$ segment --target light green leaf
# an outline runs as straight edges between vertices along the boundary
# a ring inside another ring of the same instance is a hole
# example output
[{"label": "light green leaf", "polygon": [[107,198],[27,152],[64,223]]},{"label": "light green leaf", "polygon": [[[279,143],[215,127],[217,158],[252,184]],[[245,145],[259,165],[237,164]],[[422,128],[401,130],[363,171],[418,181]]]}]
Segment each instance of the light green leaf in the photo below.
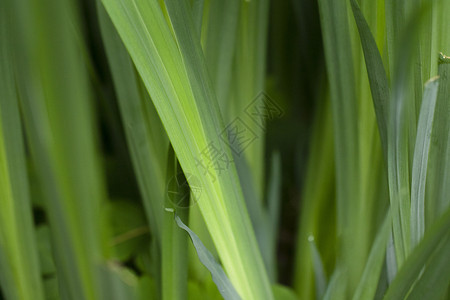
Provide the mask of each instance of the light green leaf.
[{"label": "light green leaf", "polygon": [[273,290],[274,296],[276,300],[298,300],[298,298],[294,291],[290,288],[279,284],[275,284],[272,288]]},{"label": "light green leaf", "polygon": [[164,196],[166,192],[166,171],[167,151],[169,144],[166,134],[153,105],[140,81],[139,76],[136,72],[131,59],[117,32],[114,27],[100,2],[98,0],[98,13],[103,40],[114,83],[121,115],[134,169],[136,174],[146,213],[152,233],[160,244],[164,211]]},{"label": "light green leaf", "polygon": [[[160,4],[155,1],[131,0],[103,0],[104,5],[130,54],[145,84],[164,126],[185,174],[194,175],[187,179],[192,186],[193,180],[199,180],[202,191],[200,198],[196,199],[224,266],[239,294],[245,299],[272,299],[269,282],[245,206],[235,167],[231,162],[225,170],[214,168],[210,163],[213,157],[204,154],[205,149],[214,146],[224,158],[231,158],[231,152],[223,135],[225,128],[207,71],[199,41],[196,35],[189,7],[185,1],[166,1],[170,24],[166,21]],[[202,168],[204,163],[208,164],[209,168]]]},{"label": "light green leaf", "polygon": [[44,194],[46,214],[50,226],[54,258],[58,276],[58,282],[62,298],[81,299],[96,299],[100,297],[98,264],[102,256],[107,250],[101,234],[100,204],[105,195],[102,175],[99,170],[99,163],[95,141],[95,134],[87,72],[81,56],[76,33],[80,30],[78,11],[70,0],[56,1],[15,0],[10,2],[15,24],[14,29],[15,62],[17,66],[17,80],[26,132],[32,159],[36,167],[37,178]]},{"label": "light green leaf", "polygon": [[[311,234],[317,236],[321,226],[327,225],[334,228],[335,221],[332,217],[335,211],[323,211],[322,207],[333,207],[335,189],[334,180],[335,176],[334,169],[333,127],[330,103],[328,98],[324,97],[325,102],[320,102],[320,105],[316,112],[309,149],[309,159],[305,176],[304,186],[302,194],[302,205],[301,207],[298,227],[297,246],[294,286],[300,299],[313,299],[315,289],[313,263],[308,238]],[[327,231],[327,245],[331,245],[335,240],[333,231]],[[324,239],[324,234],[319,237]],[[331,220],[326,223],[325,220]]]},{"label": "light green leaf", "polygon": [[408,20],[408,26],[402,29],[402,34],[398,37],[402,41],[394,41],[396,46],[392,83],[392,90],[389,110],[388,133],[388,175],[391,210],[393,221],[393,234],[396,257],[397,267],[400,268],[410,252],[410,246],[411,236],[410,229],[411,225],[410,220],[411,216],[410,183],[410,153],[411,143],[415,143],[416,135],[415,112],[409,111],[412,105],[411,100],[411,79],[414,71],[412,67],[416,56],[415,45],[425,10],[417,8]]},{"label": "light green leaf", "polygon": [[439,83],[437,78],[431,80],[426,84],[422,104],[418,125],[412,172],[411,193],[411,248],[415,247],[421,240],[425,231],[425,191],[429,152],[431,139],[433,122]]}]

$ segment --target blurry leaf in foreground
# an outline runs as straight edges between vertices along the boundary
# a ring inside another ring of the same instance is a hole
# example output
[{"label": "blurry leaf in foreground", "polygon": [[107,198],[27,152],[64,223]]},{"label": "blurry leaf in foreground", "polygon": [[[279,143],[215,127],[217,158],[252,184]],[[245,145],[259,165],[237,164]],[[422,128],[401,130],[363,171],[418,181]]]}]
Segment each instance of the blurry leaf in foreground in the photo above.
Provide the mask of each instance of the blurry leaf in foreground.
[{"label": "blurry leaf in foreground", "polygon": [[1,0],[0,5],[0,285],[3,293],[7,299],[39,300],[43,298],[43,290],[40,276],[35,233],[33,226],[32,210],[29,192],[29,186],[26,165],[26,155],[23,140],[23,133],[21,123],[16,83],[14,79],[14,50],[12,46],[14,41],[13,28],[17,26],[15,17],[9,12],[10,2]]}]

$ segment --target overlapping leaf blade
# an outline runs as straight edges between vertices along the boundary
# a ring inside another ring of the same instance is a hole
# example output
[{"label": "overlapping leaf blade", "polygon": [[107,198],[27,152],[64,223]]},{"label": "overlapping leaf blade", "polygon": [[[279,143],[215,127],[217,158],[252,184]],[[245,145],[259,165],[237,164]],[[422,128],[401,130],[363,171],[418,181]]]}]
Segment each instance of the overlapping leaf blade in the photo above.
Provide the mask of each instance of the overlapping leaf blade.
[{"label": "overlapping leaf blade", "polygon": [[193,174],[201,184],[203,191],[201,198],[197,200],[224,266],[237,290],[242,297],[250,299],[272,299],[266,274],[244,203],[235,167],[231,164],[226,170],[220,173],[216,169],[204,171],[198,163],[202,159],[201,154],[203,150],[212,145],[226,155],[231,156],[230,150],[219,136],[224,129],[223,123],[202,55],[199,39],[195,32],[187,4],[183,1],[179,3],[167,2],[167,7],[171,24],[167,24],[160,6],[156,1],[104,0],[103,2],[109,14],[132,58],[150,94],[182,167],[185,173]]},{"label": "overlapping leaf blade", "polygon": [[15,87],[13,59],[11,46],[12,30],[12,17],[7,15],[8,7],[7,2],[3,1],[0,4],[0,282],[3,292],[8,299],[44,299],[39,264],[35,233],[31,211],[31,207],[22,128],[19,112],[18,97]]},{"label": "overlapping leaf blade", "polygon": [[420,241],[425,231],[425,191],[429,152],[431,139],[431,135],[437,96],[439,83],[438,79],[436,78],[426,83],[419,120],[415,149],[412,173],[411,194],[411,247],[415,247]]},{"label": "overlapping leaf blade", "polygon": [[102,5],[98,5],[100,23],[106,51],[111,69],[126,134],[131,153],[134,167],[146,210],[153,234],[154,234],[160,242],[162,226],[162,218],[164,209],[163,198],[165,194],[166,182],[165,171],[167,158],[168,140],[161,125],[157,114],[145,91],[141,91],[138,77],[128,53]]},{"label": "overlapping leaf blade", "polygon": [[[428,276],[432,276],[439,274],[439,266],[436,264],[432,264],[433,268],[431,271],[425,272],[427,276],[421,275],[421,271],[424,267],[427,268],[427,263],[432,255],[438,255],[442,257],[448,257],[448,254],[443,251],[439,251],[441,242],[448,243],[448,228],[450,228],[450,209],[447,209],[443,214],[425,234],[423,239],[411,253],[407,259],[394,280],[391,284],[384,298],[385,300],[404,299],[416,281],[428,280]],[[440,260],[441,258],[434,256],[434,259]],[[443,288],[437,286],[433,288]]]},{"label": "overlapping leaf blade", "polygon": [[360,185],[355,185],[360,175],[358,139],[357,131],[358,125],[354,70],[354,62],[352,56],[350,36],[347,14],[347,1],[322,0],[318,1],[322,27],[325,57],[327,72],[330,85],[330,93],[333,115],[336,171],[336,188],[337,234],[340,238],[339,245],[341,258],[352,284],[347,287],[353,289],[353,285],[360,274],[365,257],[364,248],[364,241],[365,235],[358,223],[362,203],[358,197],[360,193]]},{"label": "overlapping leaf blade", "polygon": [[377,118],[378,128],[385,157],[385,160],[387,157],[387,126],[388,122],[387,118],[388,114],[388,102],[390,97],[388,80],[376,42],[356,0],[351,0],[351,5],[353,13],[358,29],[364,54],[371,92]]},{"label": "overlapping leaf blade", "polygon": [[196,250],[199,259],[202,263],[210,272],[213,280],[222,296],[223,296],[225,300],[237,300],[241,299],[235,289],[228,277],[227,277],[219,263],[217,262],[213,256],[203,244],[197,235],[185,225],[177,214],[174,214],[174,218],[177,225],[188,233],[191,240]]},{"label": "overlapping leaf blade", "polygon": [[75,32],[79,31],[79,26],[77,12],[71,1],[44,2],[23,0],[24,1],[10,1],[12,12],[15,16],[15,59],[22,111],[24,116],[25,126],[32,157],[45,198],[45,208],[50,226],[56,267],[61,296],[76,299],[98,299],[100,295],[98,265],[104,252],[100,230],[100,218],[99,211],[104,192],[94,140],[93,121],[87,81],[87,73],[80,56]]},{"label": "overlapping leaf blade", "polygon": [[391,217],[388,213],[383,224],[378,233],[375,239],[360,281],[357,287],[353,296],[354,300],[358,299],[363,300],[367,299],[368,300],[374,299],[380,278],[380,274],[382,270],[384,262],[386,251],[385,251],[391,229]]}]

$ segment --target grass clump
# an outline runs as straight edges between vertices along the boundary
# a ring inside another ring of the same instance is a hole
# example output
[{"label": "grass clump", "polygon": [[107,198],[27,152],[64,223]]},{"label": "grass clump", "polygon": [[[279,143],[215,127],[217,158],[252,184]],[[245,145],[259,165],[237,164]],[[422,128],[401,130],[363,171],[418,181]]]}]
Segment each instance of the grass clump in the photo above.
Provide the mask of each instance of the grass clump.
[{"label": "grass clump", "polygon": [[449,294],[450,162],[450,90],[449,75],[450,32],[449,1],[365,0],[295,0],[291,1],[243,0],[61,0],[57,1],[5,0],[0,3],[0,295],[4,299],[339,299],[447,299]]}]

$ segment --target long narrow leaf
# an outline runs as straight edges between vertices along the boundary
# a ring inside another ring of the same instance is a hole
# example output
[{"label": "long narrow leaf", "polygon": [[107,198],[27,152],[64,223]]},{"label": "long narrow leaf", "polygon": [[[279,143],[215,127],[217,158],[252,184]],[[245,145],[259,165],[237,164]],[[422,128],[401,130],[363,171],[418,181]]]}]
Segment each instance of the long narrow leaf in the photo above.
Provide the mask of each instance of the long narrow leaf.
[{"label": "long narrow leaf", "polygon": [[353,13],[358,29],[364,53],[365,61],[375,110],[378,124],[378,128],[384,153],[384,158],[387,159],[387,135],[388,113],[388,102],[390,97],[389,88],[389,84],[380,53],[379,53],[376,42],[356,0],[351,0],[351,5]]},{"label": "long narrow leaf", "polygon": [[95,147],[95,138],[93,128],[93,121],[86,70],[80,56],[75,31],[79,30],[77,11],[70,1],[45,2],[30,0],[10,1],[15,20],[15,41],[18,84],[26,131],[32,156],[37,172],[37,176],[45,197],[45,207],[50,227],[61,296],[76,299],[96,299],[100,298],[98,268],[104,250],[100,230],[100,204],[104,195],[102,177],[99,171],[99,163]]},{"label": "long narrow leaf", "polygon": [[163,200],[166,186],[165,173],[167,157],[168,140],[158,116],[145,91],[140,87],[139,78],[135,71],[133,64],[121,40],[102,5],[98,1],[98,11],[102,33],[107,55],[116,89],[118,100],[128,144],[130,148],[132,161],[137,177],[144,205],[152,233],[160,244],[163,225]]},{"label": "long narrow leaf", "polygon": [[12,17],[6,13],[10,11],[6,1],[1,1],[0,6],[0,284],[5,295],[9,299],[43,299],[43,289],[40,277],[36,245],[31,208],[28,179],[21,121],[19,114],[18,96],[16,92],[13,69],[13,59],[11,46],[12,30]]},{"label": "long narrow leaf", "polygon": [[407,299],[409,300],[432,299],[444,299],[443,295],[447,292],[445,288],[450,286],[450,272],[447,271],[450,269],[450,259],[447,257],[450,252],[450,235],[447,236],[442,242],[438,249],[428,263],[424,272],[421,277],[409,293]]},{"label": "long narrow leaf", "polygon": [[[425,10],[421,9],[415,11],[408,23],[408,31],[403,29],[401,37],[401,42],[395,53],[395,61],[394,71],[392,82],[392,89],[389,112],[388,149],[388,174],[391,211],[393,219],[393,235],[396,254],[397,267],[400,268],[410,251],[410,242],[411,238],[410,229],[411,206],[410,199],[410,162],[409,153],[410,143],[414,143],[415,139],[416,125],[412,126],[410,122],[415,118],[415,112],[413,113],[408,109],[411,107],[410,90],[410,81],[413,71],[411,66],[415,56],[415,42]],[[413,140],[411,137],[411,127],[414,127]]]},{"label": "long narrow leaf", "polygon": [[269,261],[267,265],[268,272],[273,282],[276,282],[277,274],[277,240],[279,229],[280,217],[280,213],[282,202],[281,189],[282,181],[281,158],[279,152],[275,152],[272,157],[270,172],[269,185],[267,191],[267,219],[266,223],[269,224],[269,239],[268,243]]},{"label": "long narrow leaf", "polygon": [[[178,228],[173,220],[173,215],[165,211],[164,222],[161,250],[162,264],[161,270],[162,276],[162,299],[169,300],[181,300],[187,298],[187,281],[188,277],[187,268],[188,263],[187,238],[183,231]],[[168,190],[171,194],[165,195],[165,203],[164,205],[166,210],[173,210],[177,209],[178,214],[177,217],[182,218],[187,222],[190,193],[189,187],[176,158],[172,148],[170,147],[168,158],[167,174]]]},{"label": "long narrow leaf", "polygon": [[[225,121],[229,112],[229,100],[231,96],[232,72],[232,64],[236,49],[239,16],[240,14],[240,0],[234,0],[224,1],[218,0],[210,0],[207,25],[205,30],[204,45],[204,50],[207,67],[215,90],[221,111]],[[194,21],[198,18],[194,14]],[[195,1],[200,3],[200,0]]]},{"label": "long narrow leaf", "polygon": [[[365,254],[360,250],[365,248],[364,239],[363,232],[356,222],[360,209],[361,203],[358,198],[360,194],[360,187],[357,183],[360,171],[359,164],[359,153],[357,133],[357,108],[354,72],[350,37],[347,14],[347,2],[340,0],[319,0],[319,9],[323,31],[323,38],[327,71],[330,87],[330,92],[333,115],[335,149],[337,205],[337,233],[340,238],[340,252],[351,282],[356,283],[361,271]],[[353,285],[349,285],[350,289],[354,289]]]},{"label": "long narrow leaf", "polygon": [[[231,157],[231,151],[226,145],[226,139],[222,134],[225,129],[202,55],[199,39],[196,35],[189,9],[185,1],[175,3],[167,1],[171,24],[167,23],[158,1],[102,0],[133,60],[149,92],[179,160],[184,172],[191,174],[200,182],[203,193],[197,201],[225,268],[237,290],[242,297],[250,299],[272,299],[269,283],[245,206],[235,167],[231,162],[225,170],[213,167],[211,163],[224,163],[223,159]],[[212,154],[204,151],[218,149],[221,160],[214,161]]]},{"label": "long narrow leaf", "polygon": [[[302,195],[302,199],[301,214],[299,220],[297,242],[296,264],[294,284],[295,288],[301,299],[312,299],[315,290],[314,283],[313,263],[308,239],[311,234],[316,236],[319,232],[319,225],[324,225],[324,220],[332,219],[328,224],[334,227],[334,220],[330,216],[334,211],[324,213],[320,212],[322,207],[332,207],[334,199],[334,164],[333,129],[331,117],[331,106],[328,100],[320,106],[315,115],[315,121],[312,132],[312,138],[309,153],[310,153]],[[334,242],[334,232],[329,234],[332,238],[328,240],[330,243]]]},{"label": "long narrow leaf", "polygon": [[426,83],[419,120],[415,149],[412,174],[411,193],[411,247],[415,247],[422,238],[425,231],[425,190],[429,151],[431,139],[433,121],[439,83],[438,79],[434,79]]},{"label": "long narrow leaf", "polygon": [[314,269],[315,278],[316,294],[316,299],[323,299],[324,296],[326,291],[327,284],[327,280],[321,256],[319,252],[315,243],[313,235],[308,238],[310,245],[311,253]]}]

